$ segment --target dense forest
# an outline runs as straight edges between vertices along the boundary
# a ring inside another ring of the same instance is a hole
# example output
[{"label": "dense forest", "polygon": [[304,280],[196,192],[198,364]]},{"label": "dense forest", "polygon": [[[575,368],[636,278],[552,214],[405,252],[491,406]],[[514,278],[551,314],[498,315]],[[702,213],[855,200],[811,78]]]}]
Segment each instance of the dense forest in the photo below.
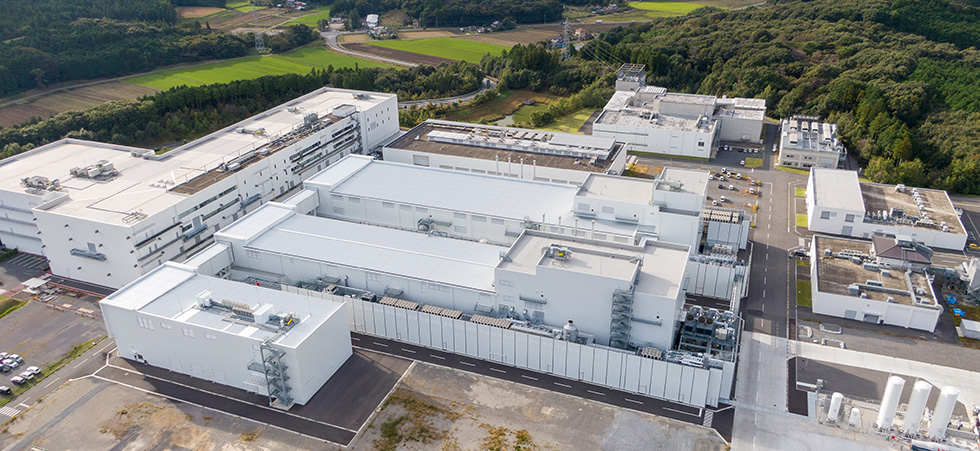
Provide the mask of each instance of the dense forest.
[{"label": "dense forest", "polygon": [[[195,22],[176,25],[175,3],[169,0],[139,0],[83,2],[75,0],[42,0],[27,2],[0,0],[4,13],[0,17],[0,35],[4,39],[0,46],[0,96],[7,95],[66,81],[116,76],[147,71],[163,65],[212,59],[223,59],[246,55],[252,42],[249,37],[239,37],[214,31]],[[316,40],[316,34],[306,25],[295,25],[282,34],[268,39],[273,50],[282,51]],[[211,0],[176,0],[177,4],[216,4]]]},{"label": "dense forest", "polygon": [[915,1],[849,0],[836,2],[778,1],[765,7],[731,11],[703,8],[686,17],[612,30],[580,49],[578,58],[616,65],[626,62],[647,64],[648,83],[680,91],[767,99],[769,116],[780,118],[796,114],[816,114],[839,124],[845,146],[866,166],[866,175],[875,181],[937,187],[960,193],[980,194],[980,101],[980,11],[977,7],[941,0]]},{"label": "dense forest", "polygon": [[418,19],[420,27],[439,27],[484,26],[507,18],[518,24],[555,22],[562,19],[563,4],[591,3],[583,0],[560,1],[556,0],[400,0],[335,0],[331,6],[331,16],[349,17],[353,15],[381,14],[391,10],[401,10],[412,19]]},{"label": "dense forest", "polygon": [[408,69],[380,68],[315,70],[307,75],[266,76],[257,79],[196,87],[180,87],[128,102],[110,102],[90,110],[66,112],[45,120],[39,120],[19,126],[0,129],[0,158],[4,158],[40,145],[66,137],[70,137],[128,145],[147,146],[199,137],[324,86],[398,93],[400,99],[454,96],[478,90],[484,75],[476,66],[464,63],[442,65],[438,67],[420,66]]}]

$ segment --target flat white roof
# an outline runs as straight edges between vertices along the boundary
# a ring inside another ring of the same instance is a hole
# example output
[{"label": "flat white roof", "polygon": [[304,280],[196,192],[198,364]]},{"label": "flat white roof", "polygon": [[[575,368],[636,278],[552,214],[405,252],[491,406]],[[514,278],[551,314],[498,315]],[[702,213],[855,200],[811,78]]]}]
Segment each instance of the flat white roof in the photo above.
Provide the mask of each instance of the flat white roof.
[{"label": "flat white roof", "polygon": [[[61,140],[0,161],[0,190],[22,193],[27,189],[21,185],[21,178],[39,176],[59,180],[70,199],[46,210],[102,222],[120,224],[127,214],[138,211],[151,215],[174,205],[189,196],[168,191],[173,187],[215,168],[222,163],[269,141],[303,123],[305,114],[314,113],[325,115],[342,105],[352,105],[364,110],[394,96],[390,94],[370,93],[369,97],[354,98],[355,91],[323,88],[156,157],[151,150],[72,139]],[[120,174],[107,182],[71,176],[71,168],[93,165],[103,160],[111,162]],[[238,132],[238,128],[265,129],[263,136]],[[147,153],[151,159],[141,158]],[[131,156],[132,151],[141,156]]]},{"label": "flat white roof", "polygon": [[475,214],[522,220],[526,217],[539,222],[543,213],[548,222],[556,222],[559,216],[567,217],[571,215],[575,195],[578,190],[576,186],[418,166],[374,160],[362,165],[364,157],[357,158],[356,162],[349,156],[305,181],[308,186],[333,185],[331,193],[362,198],[367,198]]},{"label": "flat white roof", "polygon": [[[430,236],[420,233],[291,213],[281,222],[275,214],[263,214],[261,210],[284,210],[283,206],[267,204],[236,222],[236,227],[259,232],[254,236],[246,239],[246,249],[354,268],[481,291],[493,291],[494,269],[500,258],[502,247],[457,239]],[[224,230],[215,236],[218,241],[222,241]]]},{"label": "flat white roof", "polygon": [[653,198],[653,192],[657,182],[649,179],[642,179],[620,176],[613,176],[597,174],[590,174],[583,184],[578,194],[586,198],[606,199],[632,203],[649,205]]},{"label": "flat white roof", "polygon": [[[689,255],[687,246],[669,245],[649,242],[646,246],[632,246],[563,237],[546,233],[526,231],[513,245],[507,254],[508,259],[501,260],[499,268],[533,274],[542,266],[611,278],[631,282],[637,276],[635,288],[637,292],[660,296],[675,297],[682,284]],[[543,250],[553,244],[568,248],[571,252],[570,258],[560,261],[546,256]]]},{"label": "flat white roof", "polygon": [[[197,296],[204,291],[210,291],[212,299],[219,301],[227,300],[248,305],[253,311],[268,307],[270,313],[294,313],[300,321],[274,342],[280,345],[292,348],[301,343],[328,318],[335,314],[344,314],[342,303],[318,299],[311,303],[311,298],[285,292],[198,274],[190,267],[168,262],[100,301],[105,304],[167,319],[175,323],[197,326],[221,332],[263,340],[273,336],[275,332],[271,329],[226,320],[227,312],[217,309],[202,309],[197,306]],[[255,323],[259,324],[265,320],[257,315]]]},{"label": "flat white roof", "polygon": [[682,192],[702,195],[706,194],[707,187],[709,180],[709,173],[705,171],[681,168],[665,167],[658,178],[658,189],[669,191],[668,186],[669,182],[679,182],[680,184],[676,190]]},{"label": "flat white roof", "polygon": [[821,207],[863,212],[865,208],[857,172],[848,170],[827,169],[819,168],[811,168],[811,175],[813,179],[813,185],[809,187],[809,195],[814,196],[814,204]]}]

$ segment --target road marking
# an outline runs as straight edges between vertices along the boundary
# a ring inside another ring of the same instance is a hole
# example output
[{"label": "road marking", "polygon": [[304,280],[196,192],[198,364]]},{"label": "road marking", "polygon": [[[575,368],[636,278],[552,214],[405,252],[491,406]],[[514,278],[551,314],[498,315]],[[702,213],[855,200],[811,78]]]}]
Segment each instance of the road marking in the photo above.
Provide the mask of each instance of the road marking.
[{"label": "road marking", "polygon": [[569,385],[557,382],[554,382],[555,385],[561,386],[567,388],[571,388],[571,386]]},{"label": "road marking", "polygon": [[54,379],[44,386],[44,388],[46,388],[50,386],[59,380],[61,378],[56,378]]},{"label": "road marking", "polygon": [[538,380],[539,380],[538,378],[526,375],[521,375],[522,378],[524,378],[537,381]]},{"label": "road marking", "polygon": [[493,371],[506,374],[507,372],[504,370],[499,369],[491,367],[488,368],[492,371]]},{"label": "road marking", "polygon": [[767,282],[767,278],[765,277],[764,277],[764,284],[768,283]]},{"label": "road marking", "polygon": [[387,344],[378,342],[375,341],[374,344],[379,346],[386,347],[387,349],[388,345]]},{"label": "road marking", "polygon": [[21,412],[20,410],[11,407],[3,406],[5,407],[0,407],[0,416],[13,417]]},{"label": "road marking", "polygon": [[441,356],[435,355],[430,354],[431,357],[443,360],[446,360],[446,358]]},{"label": "road marking", "polygon": [[30,408],[29,407],[31,406],[23,402],[19,404],[18,403],[18,407]]},{"label": "road marking", "polygon": [[360,338],[355,337],[351,337],[351,340],[358,341],[360,341]]},{"label": "road marking", "polygon": [[474,367],[477,365],[469,362],[463,361],[459,361],[459,363],[469,366]]},{"label": "road marking", "polygon": [[644,404],[643,402],[627,398],[624,398],[625,401],[642,405]]},{"label": "road marking", "polygon": [[87,362],[90,359],[87,357],[79,363],[72,368],[77,368],[81,366]]},{"label": "road marking", "polygon": [[415,351],[410,349],[402,348],[400,349],[406,352],[413,353],[413,354],[418,352]]},{"label": "road marking", "polygon": [[97,354],[100,353],[101,353],[111,346],[112,346],[115,344],[110,342],[110,343],[105,346],[96,352]]},{"label": "road marking", "polygon": [[763,294],[762,297],[765,298],[766,296],[766,290],[763,290]]},{"label": "road marking", "polygon": [[767,253],[765,257],[765,260],[768,260],[769,258],[769,254]]},{"label": "road marking", "polygon": [[687,415],[696,417],[700,417],[700,415],[698,414],[694,414],[687,412],[682,411],[666,407],[663,407],[663,410],[671,411],[674,412]]},{"label": "road marking", "polygon": [[591,390],[587,390],[588,393],[590,393],[602,396],[607,396],[603,393]]}]

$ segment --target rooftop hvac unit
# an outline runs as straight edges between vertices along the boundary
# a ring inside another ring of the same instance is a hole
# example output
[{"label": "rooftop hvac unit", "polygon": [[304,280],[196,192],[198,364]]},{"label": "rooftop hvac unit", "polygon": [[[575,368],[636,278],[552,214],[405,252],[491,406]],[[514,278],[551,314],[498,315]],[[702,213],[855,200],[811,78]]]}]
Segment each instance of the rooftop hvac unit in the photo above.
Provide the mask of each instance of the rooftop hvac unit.
[{"label": "rooftop hvac unit", "polygon": [[881,281],[877,280],[872,280],[870,279],[866,281],[866,285],[878,287],[882,287],[883,285]]},{"label": "rooftop hvac unit", "polygon": [[881,270],[881,275],[884,277],[890,277],[890,270]]},{"label": "rooftop hvac unit", "polygon": [[832,250],[830,248],[826,248],[824,251],[824,255],[827,256],[832,256],[833,254]]},{"label": "rooftop hvac unit", "polygon": [[866,293],[860,293],[860,298],[865,299],[869,298],[868,297],[868,294]]},{"label": "rooftop hvac unit", "polygon": [[847,288],[849,294],[855,296],[860,295],[860,287],[856,284],[850,284]]},{"label": "rooftop hvac unit", "polygon": [[853,256],[849,258],[853,263],[860,264],[864,261],[863,260],[861,257]]},{"label": "rooftop hvac unit", "polygon": [[889,303],[895,303],[895,301],[894,297],[890,296],[888,296],[886,300],[888,304]]}]

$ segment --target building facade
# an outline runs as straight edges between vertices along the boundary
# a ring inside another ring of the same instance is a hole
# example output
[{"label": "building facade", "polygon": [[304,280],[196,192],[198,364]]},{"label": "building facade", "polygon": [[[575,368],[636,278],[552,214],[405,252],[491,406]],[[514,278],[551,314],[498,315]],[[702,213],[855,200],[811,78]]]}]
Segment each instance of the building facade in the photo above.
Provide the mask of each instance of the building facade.
[{"label": "building facade", "polygon": [[396,96],[324,88],[158,156],[151,150],[69,139],[65,139],[1,161],[0,169],[0,240],[4,246],[48,257],[53,274],[111,288],[120,287],[167,261],[181,259],[205,247],[214,233],[265,202],[275,198],[300,185],[303,180],[346,155],[372,149],[398,131]]},{"label": "building facade", "polygon": [[271,406],[288,410],[293,404],[306,404],[352,354],[350,334],[347,324],[347,310],[342,299],[318,299],[315,303],[303,296],[198,274],[194,268],[168,261],[101,301],[100,305],[109,334],[115,341],[120,356],[175,372],[269,397]]},{"label": "building facade", "polygon": [[782,120],[778,145],[778,164],[788,167],[807,168],[815,167],[820,168],[836,169],[842,166],[846,158],[846,150],[839,140],[836,125],[820,121],[818,117],[794,116],[791,118]]}]

